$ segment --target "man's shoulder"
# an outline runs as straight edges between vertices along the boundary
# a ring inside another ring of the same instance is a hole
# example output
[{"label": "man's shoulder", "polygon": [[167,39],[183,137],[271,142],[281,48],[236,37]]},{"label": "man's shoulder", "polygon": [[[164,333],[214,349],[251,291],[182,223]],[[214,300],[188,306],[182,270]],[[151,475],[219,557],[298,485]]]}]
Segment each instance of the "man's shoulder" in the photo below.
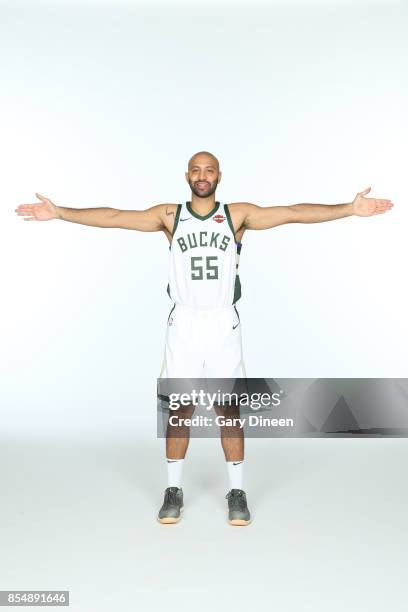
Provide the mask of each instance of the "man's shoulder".
[{"label": "man's shoulder", "polygon": [[167,207],[171,208],[172,210],[177,209],[178,205],[182,203],[164,203],[162,204],[158,204],[158,206],[162,207],[164,210]]},{"label": "man's shoulder", "polygon": [[158,204],[157,207],[159,211],[161,216],[164,217],[170,215],[175,215],[177,211],[177,209],[180,203],[161,203],[163,204]]},{"label": "man's shoulder", "polygon": [[250,209],[255,205],[248,202],[233,202],[228,204],[228,209],[232,217],[237,220],[238,223],[242,222],[245,217],[250,213]]},{"label": "man's shoulder", "polygon": [[254,204],[247,202],[234,202],[230,203],[227,203],[230,210],[231,211],[244,211],[248,209],[250,207],[254,205]]}]

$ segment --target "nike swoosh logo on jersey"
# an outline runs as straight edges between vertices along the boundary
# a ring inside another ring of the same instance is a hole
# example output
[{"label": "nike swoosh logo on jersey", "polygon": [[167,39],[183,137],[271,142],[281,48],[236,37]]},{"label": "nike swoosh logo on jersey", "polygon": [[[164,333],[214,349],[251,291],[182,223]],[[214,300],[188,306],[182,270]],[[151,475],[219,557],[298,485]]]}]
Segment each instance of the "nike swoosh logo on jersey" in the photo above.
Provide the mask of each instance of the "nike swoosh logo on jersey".
[{"label": "nike swoosh logo on jersey", "polygon": [[192,218],[190,216],[189,218],[183,219],[180,218],[180,221],[186,221]]},{"label": "nike swoosh logo on jersey", "polygon": [[234,328],[238,327],[239,323],[239,321],[235,326],[233,325],[232,329],[236,329]]}]

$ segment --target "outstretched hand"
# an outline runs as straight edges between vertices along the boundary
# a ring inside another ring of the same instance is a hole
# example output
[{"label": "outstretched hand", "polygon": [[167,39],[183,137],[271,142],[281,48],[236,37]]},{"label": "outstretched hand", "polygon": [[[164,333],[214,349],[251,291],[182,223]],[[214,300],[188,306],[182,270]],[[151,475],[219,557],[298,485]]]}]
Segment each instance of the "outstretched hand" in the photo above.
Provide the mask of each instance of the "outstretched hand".
[{"label": "outstretched hand", "polygon": [[58,218],[57,208],[55,204],[49,199],[36,192],[36,197],[41,201],[33,204],[20,204],[15,210],[18,216],[24,216],[24,221],[32,221],[30,220],[45,221]]},{"label": "outstretched hand", "polygon": [[385,199],[368,198],[364,197],[371,191],[371,187],[369,187],[363,191],[358,193],[352,203],[353,207],[353,214],[360,216],[370,216],[384,213],[389,210],[394,206],[391,200]]}]

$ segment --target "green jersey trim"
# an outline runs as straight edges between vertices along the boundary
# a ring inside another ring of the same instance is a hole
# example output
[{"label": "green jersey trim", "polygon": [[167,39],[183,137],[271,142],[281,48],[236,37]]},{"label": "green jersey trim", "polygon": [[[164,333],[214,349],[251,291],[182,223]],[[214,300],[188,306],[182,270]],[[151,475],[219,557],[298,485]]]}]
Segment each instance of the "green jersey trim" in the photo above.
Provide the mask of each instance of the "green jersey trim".
[{"label": "green jersey trim", "polygon": [[[239,256],[242,246],[242,242],[237,242],[235,236],[235,232],[230,213],[228,204],[224,204],[224,208],[229,226],[234,237],[236,251]],[[240,299],[242,295],[240,278],[238,271],[238,263],[236,266],[236,273],[234,286],[234,290],[233,305]]]},{"label": "green jersey trim", "polygon": [[186,204],[187,209],[191,215],[200,220],[205,220],[211,217],[218,209],[220,205],[220,202],[216,201],[214,208],[206,215],[202,216],[195,212],[191,207],[191,201],[187,201]]},{"label": "green jersey trim", "polygon": [[241,286],[239,274],[236,274],[235,280],[234,293],[233,302],[233,306],[241,297]]},{"label": "green jersey trim", "polygon": [[173,227],[172,236],[174,236],[176,230],[178,225],[179,219],[181,212],[182,204],[178,204]]},{"label": "green jersey trim", "polygon": [[230,213],[228,206],[228,204],[224,204],[224,208],[226,213],[227,220],[230,228],[233,234],[235,241],[235,232],[232,221]]}]

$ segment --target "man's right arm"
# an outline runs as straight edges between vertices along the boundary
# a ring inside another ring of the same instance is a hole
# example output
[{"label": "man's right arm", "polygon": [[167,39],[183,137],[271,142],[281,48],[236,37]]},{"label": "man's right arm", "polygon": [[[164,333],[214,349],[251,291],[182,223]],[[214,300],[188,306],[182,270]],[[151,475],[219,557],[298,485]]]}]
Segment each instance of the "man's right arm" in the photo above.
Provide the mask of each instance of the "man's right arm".
[{"label": "man's right arm", "polygon": [[56,208],[57,218],[63,220],[97,227],[114,228],[130,229],[142,231],[159,231],[165,228],[162,220],[164,209],[166,205],[160,204],[144,210],[121,210],[105,207],[77,209],[58,206]]},{"label": "man's right arm", "polygon": [[142,231],[164,231],[171,234],[175,216],[177,204],[159,204],[143,210],[120,210],[108,207],[88,208],[70,208],[55,205],[50,199],[37,193],[36,196],[40,199],[40,203],[28,204],[22,204],[17,207],[16,212],[19,216],[24,216],[24,220],[29,220],[45,221],[53,219],[58,219],[80,224],[97,227],[132,229]]}]

